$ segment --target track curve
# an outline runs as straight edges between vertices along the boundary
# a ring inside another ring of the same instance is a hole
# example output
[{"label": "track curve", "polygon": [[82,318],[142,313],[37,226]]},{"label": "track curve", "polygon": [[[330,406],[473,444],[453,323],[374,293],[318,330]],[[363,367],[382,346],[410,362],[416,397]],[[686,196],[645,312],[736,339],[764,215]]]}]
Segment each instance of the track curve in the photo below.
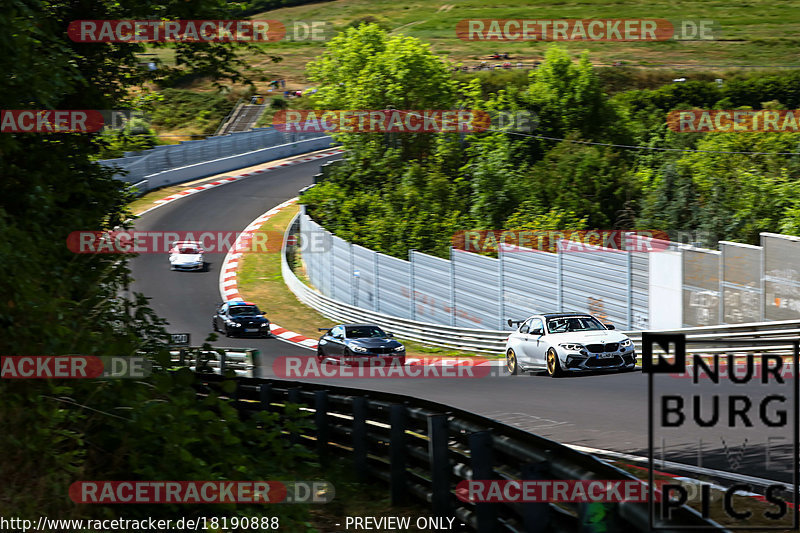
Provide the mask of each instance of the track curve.
[{"label": "track curve", "polygon": [[[553,379],[542,376],[517,376],[495,375],[478,379],[349,379],[338,383],[370,390],[382,390],[428,399],[475,412],[564,443],[643,456],[647,455],[647,379],[642,373],[584,375]],[[310,184],[321,164],[342,157],[335,155],[317,160],[277,169],[192,195],[145,213],[135,224],[138,231],[194,231],[221,230],[240,231],[267,210],[297,195],[299,189]],[[224,254],[207,255],[210,266],[207,272],[174,272],[169,270],[166,256],[161,254],[143,254],[133,260],[131,266],[135,280],[132,289],[151,298],[150,306],[169,323],[168,330],[175,332],[190,332],[195,346],[203,341],[211,331],[211,316],[220,300],[218,280]],[[223,337],[216,343],[221,346],[250,347],[260,350],[259,376],[273,377],[272,362],[279,356],[314,357],[313,351],[275,339],[228,339]],[[710,456],[705,462],[706,467],[727,469],[724,457],[717,464]],[[759,475],[759,465],[749,468],[744,464],[738,472]]]}]

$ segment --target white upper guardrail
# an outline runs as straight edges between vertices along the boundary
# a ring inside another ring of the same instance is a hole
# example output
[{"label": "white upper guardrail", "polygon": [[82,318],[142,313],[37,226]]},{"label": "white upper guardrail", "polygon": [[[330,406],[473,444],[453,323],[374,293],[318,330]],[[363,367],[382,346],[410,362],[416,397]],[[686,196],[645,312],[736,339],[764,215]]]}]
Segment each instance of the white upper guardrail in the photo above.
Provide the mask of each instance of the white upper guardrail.
[{"label": "white upper guardrail", "polygon": [[[351,305],[328,297],[303,283],[293,272],[286,259],[287,238],[298,220],[299,214],[291,221],[285,232],[281,256],[282,275],[287,286],[300,301],[332,320],[343,322],[362,322],[373,323],[391,331],[399,337],[431,345],[467,351],[502,355],[506,339],[513,330],[492,330],[455,327],[400,318]],[[791,342],[800,338],[800,320],[791,320],[727,325],[694,327],[670,330],[658,330],[659,333],[684,333],[687,340],[704,342],[694,342],[686,346],[687,353],[750,352],[765,352],[791,354],[793,346]],[[641,354],[641,340],[643,331],[622,331],[637,345],[637,349]],[[746,341],[758,340],[787,340],[786,345],[747,345]],[[744,341],[742,346],[733,347],[714,344],[715,340]],[[516,320],[528,317],[509,317]]]}]

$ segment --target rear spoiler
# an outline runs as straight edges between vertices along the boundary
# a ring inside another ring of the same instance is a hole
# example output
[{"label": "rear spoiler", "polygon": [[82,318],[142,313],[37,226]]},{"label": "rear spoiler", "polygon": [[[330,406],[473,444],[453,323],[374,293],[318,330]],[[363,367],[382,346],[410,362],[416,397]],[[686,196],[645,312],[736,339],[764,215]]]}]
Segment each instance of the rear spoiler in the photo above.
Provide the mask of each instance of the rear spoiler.
[{"label": "rear spoiler", "polygon": [[511,319],[508,319],[507,322],[508,326],[512,328],[514,328],[516,323],[517,327],[518,325],[523,323],[526,320],[519,320],[515,321]]},{"label": "rear spoiler", "polygon": [[325,331],[329,332],[334,328],[317,328],[319,332],[320,331]]}]

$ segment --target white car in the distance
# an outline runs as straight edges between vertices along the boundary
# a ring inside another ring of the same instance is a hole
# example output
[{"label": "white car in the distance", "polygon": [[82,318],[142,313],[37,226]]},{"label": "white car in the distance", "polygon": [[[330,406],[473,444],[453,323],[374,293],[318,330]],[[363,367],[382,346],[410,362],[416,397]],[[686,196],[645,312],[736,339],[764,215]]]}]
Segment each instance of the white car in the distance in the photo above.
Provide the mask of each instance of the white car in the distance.
[{"label": "white car in the distance", "polygon": [[509,326],[519,325],[516,331],[510,334],[506,342],[505,352],[507,370],[513,375],[521,372],[546,370],[550,376],[555,377],[565,373],[601,370],[633,370],[636,365],[636,356],[635,347],[630,339],[622,333],[615,331],[613,325],[605,325],[592,315],[576,313],[547,314],[534,315],[523,321],[508,321]]},{"label": "white car in the distance", "polygon": [[203,256],[204,251],[200,243],[195,241],[177,241],[172,243],[169,253],[170,270],[199,270],[201,271],[205,269],[205,264]]}]

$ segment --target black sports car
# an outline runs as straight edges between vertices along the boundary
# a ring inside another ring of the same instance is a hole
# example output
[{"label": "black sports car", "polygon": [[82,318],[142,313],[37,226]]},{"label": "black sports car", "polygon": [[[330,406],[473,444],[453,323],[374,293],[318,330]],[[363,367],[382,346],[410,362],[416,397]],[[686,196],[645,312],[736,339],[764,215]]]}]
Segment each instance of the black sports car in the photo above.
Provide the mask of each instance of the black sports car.
[{"label": "black sports car", "polygon": [[385,332],[377,325],[365,324],[342,324],[331,328],[319,328],[320,331],[325,331],[318,341],[317,356],[320,361],[332,360],[342,363],[369,363],[379,361],[390,363],[398,360],[401,365],[405,363],[405,346],[393,338],[393,334]]},{"label": "black sports car", "polygon": [[223,332],[227,336],[247,336],[270,337],[270,322],[263,314],[255,304],[248,302],[234,301],[236,302],[225,302],[219,305],[212,319],[212,327],[215,332]]}]

